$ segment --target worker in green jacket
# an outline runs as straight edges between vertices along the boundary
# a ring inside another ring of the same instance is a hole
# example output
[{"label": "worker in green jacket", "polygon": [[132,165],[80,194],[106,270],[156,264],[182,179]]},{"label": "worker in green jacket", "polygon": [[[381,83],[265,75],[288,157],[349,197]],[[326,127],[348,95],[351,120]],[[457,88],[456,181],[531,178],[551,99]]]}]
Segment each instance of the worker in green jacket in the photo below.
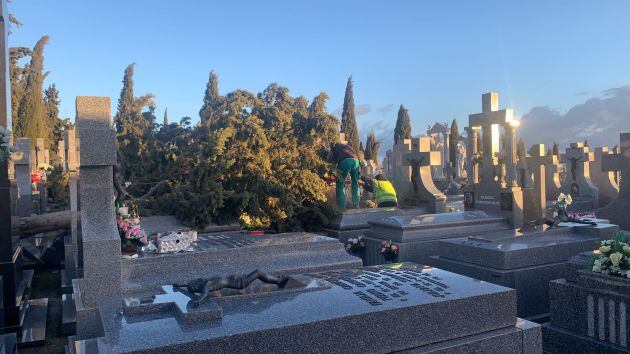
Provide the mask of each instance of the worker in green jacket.
[{"label": "worker in green jacket", "polygon": [[328,155],[327,160],[336,164],[336,202],[338,206],[345,209],[346,207],[345,181],[349,174],[351,179],[351,185],[352,201],[353,207],[358,208],[360,199],[359,178],[359,173],[360,165],[358,156],[352,148],[352,147],[346,144],[337,143],[333,146]]},{"label": "worker in green jacket", "polygon": [[374,193],[378,207],[397,207],[397,197],[396,192],[391,182],[387,180],[385,176],[381,174],[377,174],[373,180],[365,177],[361,177],[364,183],[364,188],[369,192]]}]

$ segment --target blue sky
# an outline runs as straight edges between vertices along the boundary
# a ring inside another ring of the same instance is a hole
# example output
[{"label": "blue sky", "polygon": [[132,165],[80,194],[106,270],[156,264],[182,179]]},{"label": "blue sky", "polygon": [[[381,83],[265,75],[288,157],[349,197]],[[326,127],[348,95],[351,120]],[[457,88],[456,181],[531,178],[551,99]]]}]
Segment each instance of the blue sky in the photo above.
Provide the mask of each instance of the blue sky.
[{"label": "blue sky", "polygon": [[32,46],[42,34],[51,36],[45,55],[45,66],[50,72],[48,83],[55,82],[61,92],[63,116],[74,117],[74,97],[78,95],[102,95],[111,97],[114,108],[120,91],[123,70],[129,63],[136,62],[136,94],[155,93],[159,116],[167,106],[171,120],[186,116],[197,117],[209,71],[218,72],[220,92],[225,93],[238,88],[260,93],[272,81],[288,87],[294,96],[303,95],[310,99],[322,91],[329,93],[328,111],[333,112],[341,106],[347,77],[352,74],[355,81],[355,104],[361,108],[358,123],[363,137],[372,128],[388,142],[392,133],[398,107],[401,103],[409,108],[414,134],[423,133],[429,123],[457,118],[461,127],[466,125],[468,114],[480,111],[482,92],[499,91],[501,107],[509,105],[521,116],[537,106],[547,106],[561,115],[592,97],[601,97],[605,90],[630,84],[629,1],[285,1],[206,1],[120,0],[98,1],[74,0],[13,0],[9,10],[25,24],[10,36],[10,45]]}]

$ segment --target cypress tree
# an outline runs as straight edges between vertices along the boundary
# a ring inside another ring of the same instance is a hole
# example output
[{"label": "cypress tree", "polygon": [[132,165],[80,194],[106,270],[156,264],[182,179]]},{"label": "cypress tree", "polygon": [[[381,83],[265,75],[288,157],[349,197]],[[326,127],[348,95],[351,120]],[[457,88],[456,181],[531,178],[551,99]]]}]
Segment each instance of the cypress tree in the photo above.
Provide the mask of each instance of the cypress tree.
[{"label": "cypress tree", "polygon": [[553,155],[557,155],[561,154],[559,152],[559,144],[555,142],[554,141],[552,149],[552,153]]},{"label": "cypress tree", "polygon": [[19,123],[18,116],[20,104],[24,96],[24,84],[26,71],[25,68],[19,65],[19,61],[23,58],[32,54],[31,48],[21,47],[12,47],[9,51],[9,57],[11,92],[12,118],[12,125],[11,129],[16,136],[21,136],[21,127]]},{"label": "cypress tree", "polygon": [[348,79],[345,93],[341,124],[341,132],[345,133],[345,137],[351,147],[356,151],[360,150],[360,146],[358,130],[356,122],[354,101],[353,94],[353,86],[352,75]]},{"label": "cypress tree", "polygon": [[381,141],[380,140],[376,140],[374,131],[371,131],[367,139],[367,141],[365,147],[365,159],[374,161],[374,163],[378,163],[378,151],[381,145]]},{"label": "cypress tree", "polygon": [[398,117],[396,122],[396,126],[394,132],[394,143],[396,144],[400,141],[411,138],[411,132],[412,130],[408,111],[401,103],[398,113]]},{"label": "cypress tree", "polygon": [[164,113],[163,122],[163,126],[167,127],[169,123],[168,122],[168,117],[167,108],[166,108]]},{"label": "cypress tree", "polygon": [[43,36],[36,44],[31,55],[31,61],[25,69],[24,86],[24,95],[21,100],[17,118],[18,122],[16,128],[16,136],[32,138],[30,143],[35,144],[35,138],[47,138],[49,134],[49,129],[42,94],[45,75],[43,71],[44,67],[43,64],[44,60],[43,51],[49,40],[49,36]]},{"label": "cypress tree", "polygon": [[132,125],[134,108],[134,87],[133,78],[135,65],[133,62],[125,69],[122,83],[123,83],[117,109],[117,113],[114,119],[119,147],[126,145],[125,138],[129,131],[130,125]]},{"label": "cypress tree", "polygon": [[453,119],[451,126],[451,132],[449,138],[450,139],[449,144],[449,157],[451,165],[454,167],[456,166],[457,158],[457,144],[460,138],[459,130],[456,119]]},{"label": "cypress tree", "polygon": [[44,92],[44,101],[47,123],[50,128],[47,141],[47,147],[54,152],[55,152],[59,141],[62,139],[63,129],[62,121],[58,118],[60,100],[58,91],[55,84],[51,84]]},{"label": "cypress tree", "polygon": [[205,92],[202,108],[199,110],[200,122],[207,125],[212,123],[213,112],[217,109],[220,102],[220,97],[218,87],[218,77],[214,71],[210,71],[209,78]]}]

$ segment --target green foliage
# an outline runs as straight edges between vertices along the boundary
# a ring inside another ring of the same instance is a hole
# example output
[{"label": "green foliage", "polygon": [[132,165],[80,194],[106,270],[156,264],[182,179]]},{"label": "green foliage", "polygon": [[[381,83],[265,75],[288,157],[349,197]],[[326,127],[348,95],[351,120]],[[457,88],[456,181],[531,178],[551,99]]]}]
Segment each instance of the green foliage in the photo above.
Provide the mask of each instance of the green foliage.
[{"label": "green foliage", "polygon": [[[125,69],[123,81],[123,86],[118,103],[117,113],[114,119],[116,130],[117,145],[119,150],[121,163],[123,168],[125,180],[135,179],[139,176],[144,175],[155,168],[154,164],[148,158],[152,150],[148,145],[154,143],[153,134],[155,130],[155,105],[153,101],[154,96],[150,94],[138,97],[134,97],[134,86],[133,77],[135,64],[131,64]],[[144,112],[142,111],[148,106],[148,111]]]},{"label": "green foliage", "polygon": [[53,201],[63,208],[69,205],[69,175],[64,171],[62,166],[54,166],[47,177],[48,188],[49,190],[49,194]]},{"label": "green foliage", "polygon": [[341,127],[341,132],[345,133],[345,137],[349,145],[356,151],[360,150],[359,134],[356,122],[354,101],[353,94],[353,86],[352,75],[348,79],[345,94],[342,114]]},{"label": "green foliage", "polygon": [[[326,111],[327,94],[321,93],[310,103],[303,97],[291,97],[287,88],[272,83],[261,93],[254,95],[246,91],[236,90],[219,99],[222,108],[212,112],[212,118],[194,127],[190,127],[190,118],[186,117],[179,122],[154,126],[153,132],[140,135],[138,143],[148,149],[140,156],[137,165],[154,164],[153,170],[144,170],[142,174],[125,173],[131,183],[129,191],[139,196],[168,176],[152,196],[142,201],[142,208],[158,212],[172,214],[190,226],[202,228],[212,221],[220,224],[239,221],[246,227],[259,227],[272,228],[277,231],[312,230],[322,227],[334,212],[327,204],[327,185],[321,176],[330,168],[325,159],[328,149],[338,139],[339,121]],[[119,145],[120,155],[127,154],[126,147]],[[122,168],[138,168],[127,165]],[[146,121],[153,119],[147,115]],[[151,107],[145,114],[152,112]]]},{"label": "green foliage", "polygon": [[34,144],[36,138],[45,138],[49,136],[50,128],[48,124],[44,102],[42,95],[43,87],[43,83],[46,75],[43,71],[44,67],[44,49],[48,42],[49,38],[45,35],[36,44],[31,54],[31,62],[24,68],[21,80],[23,84],[23,95],[20,99],[14,133],[18,137],[27,137],[31,139],[31,143]]},{"label": "green foliage", "polygon": [[218,77],[214,71],[210,71],[209,78],[204,96],[202,108],[200,110],[199,114],[201,123],[207,125],[211,124],[216,112],[220,110],[222,99],[219,93],[218,84]]},{"label": "green foliage", "polygon": [[398,112],[398,116],[394,132],[394,144],[396,144],[400,141],[411,138],[412,129],[408,112],[408,110],[401,104]]},{"label": "green foliage", "polygon": [[375,135],[376,134],[372,131],[369,135],[366,142],[365,149],[365,159],[375,161],[373,162],[378,163],[378,151],[380,147],[382,142],[380,140],[376,140]]},{"label": "green foliage", "polygon": [[460,139],[459,129],[457,123],[456,119],[453,119],[451,126],[451,132],[449,138],[450,139],[449,144],[449,158],[452,166],[455,167],[457,163],[457,145]]}]

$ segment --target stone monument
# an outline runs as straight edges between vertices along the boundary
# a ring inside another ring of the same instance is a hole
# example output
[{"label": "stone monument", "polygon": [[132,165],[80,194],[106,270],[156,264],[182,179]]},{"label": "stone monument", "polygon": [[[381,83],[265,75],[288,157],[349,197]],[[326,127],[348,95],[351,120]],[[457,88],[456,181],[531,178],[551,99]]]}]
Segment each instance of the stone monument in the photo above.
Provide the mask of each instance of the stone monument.
[{"label": "stone monument", "polygon": [[627,324],[630,320],[628,311],[630,282],[627,278],[611,276],[592,272],[590,267],[592,252],[573,257],[568,263],[563,279],[552,280],[549,285],[550,299],[550,322],[543,327],[544,343],[544,349],[546,353],[625,353],[630,352],[630,328]]},{"label": "stone monument", "polygon": [[430,138],[426,137],[416,138],[411,139],[411,144],[412,148],[410,153],[403,155],[403,166],[407,166],[411,167],[411,191],[406,194],[405,202],[415,206],[422,205],[427,205],[427,209],[429,213],[441,213],[446,212],[446,197],[435,185],[432,177],[431,166],[441,166],[441,161],[440,151],[430,151]]},{"label": "stone monument", "polygon": [[598,190],[598,202],[600,207],[603,207],[607,205],[615,199],[619,191],[619,186],[616,180],[615,171],[605,171],[602,167],[602,162],[606,156],[614,153],[606,147],[596,147],[594,150],[594,160],[589,165],[589,173],[591,180]]},{"label": "stone monument", "polygon": [[599,224],[595,226],[589,225],[577,225],[566,227],[549,229],[545,227],[527,230],[494,231],[465,238],[444,240],[440,241],[436,255],[429,258],[428,264],[460,274],[512,288],[517,290],[518,315],[525,318],[545,317],[549,311],[549,281],[562,277],[565,262],[576,254],[594,249],[599,240],[607,239],[619,229],[616,225]]},{"label": "stone monument", "polygon": [[102,331],[97,305],[99,301],[110,298],[121,298],[121,265],[120,260],[121,244],[116,225],[114,208],[113,167],[116,162],[115,133],[112,127],[110,99],[106,97],[96,97],[78,96],[76,100],[76,123],[83,142],[88,142],[81,147],[81,189],[80,193],[81,205],[81,244],[83,256],[83,278],[73,280],[74,296],[76,307],[77,338],[87,338],[98,334]]},{"label": "stone monument", "polygon": [[608,219],[613,223],[618,224],[622,230],[630,230],[630,218],[627,216],[630,209],[630,182],[624,179],[630,179],[630,133],[620,133],[620,152],[617,154],[608,154],[603,156],[602,161],[602,169],[606,171],[619,171],[619,192],[615,199],[608,205],[597,211],[596,216]]},{"label": "stone monument", "polygon": [[[546,190],[547,192],[546,183],[546,166],[548,158],[546,153],[544,144],[534,144],[530,150],[531,155],[528,155],[526,158],[529,171],[533,172],[534,182],[535,197],[533,201],[536,205],[536,211],[538,211],[537,219],[545,217],[545,212],[547,201]],[[534,220],[530,218],[526,218],[526,221]]]},{"label": "stone monument", "polygon": [[[46,321],[48,299],[30,299],[30,289],[34,270],[23,270],[22,266],[23,250],[19,243],[19,236],[14,237],[12,232],[11,197],[11,184],[9,171],[12,169],[10,159],[0,160],[0,275],[2,279],[2,300],[0,313],[3,314],[1,333],[15,333],[6,335],[0,336],[0,347],[4,347],[6,353],[13,352],[16,336],[18,345],[24,346],[41,344],[45,341]],[[9,49],[7,38],[8,33],[9,17],[6,0],[0,0],[0,126],[6,129],[12,128],[11,117],[11,96],[8,53]]]},{"label": "stone monument", "polygon": [[26,138],[16,138],[16,145],[20,151],[13,153],[14,168],[15,170],[15,177],[18,189],[18,216],[30,216],[34,209],[33,205],[32,188],[31,177],[32,167],[30,143],[30,139]]},{"label": "stone monument", "polygon": [[[285,353],[359,353],[378,352],[385,353],[410,351],[417,352],[473,352],[540,353],[542,347],[540,325],[516,318],[516,299],[514,290],[440,270],[409,263],[397,265],[322,271],[296,275],[281,289],[274,285],[258,283],[250,291],[222,294],[197,307],[190,305],[198,296],[170,286],[150,290],[149,296],[131,295],[124,300],[108,304],[106,310],[113,315],[103,317],[105,337],[92,341],[121,352],[150,352]],[[137,334],[149,328],[150,335],[142,336]],[[379,340],[365,340],[377,336]],[[79,344],[80,349],[89,342]]]},{"label": "stone monument", "polygon": [[568,165],[569,173],[561,188],[562,193],[572,196],[573,203],[568,209],[574,211],[590,211],[598,208],[598,192],[597,188],[592,182],[590,176],[590,164],[594,159],[594,153],[590,151],[590,148],[580,141],[579,143],[571,143],[569,148],[567,148],[562,161]]},{"label": "stone monument", "polygon": [[[480,209],[495,213],[501,213],[509,217],[513,227],[517,228],[523,226],[523,192],[516,182],[516,149],[515,130],[519,122],[514,120],[512,109],[498,109],[498,93],[487,93],[482,96],[482,113],[469,115],[469,126],[467,130],[472,137],[471,142],[476,142],[476,132],[481,130],[483,141],[481,168],[481,180],[466,187],[464,191],[464,202],[466,209]],[[474,163],[478,153],[476,144],[469,142],[471,148],[467,158],[470,165]],[[503,161],[498,157],[502,154],[500,148],[501,126],[505,130],[504,135],[505,149]],[[473,168],[469,176],[470,180],[478,179]]]}]

